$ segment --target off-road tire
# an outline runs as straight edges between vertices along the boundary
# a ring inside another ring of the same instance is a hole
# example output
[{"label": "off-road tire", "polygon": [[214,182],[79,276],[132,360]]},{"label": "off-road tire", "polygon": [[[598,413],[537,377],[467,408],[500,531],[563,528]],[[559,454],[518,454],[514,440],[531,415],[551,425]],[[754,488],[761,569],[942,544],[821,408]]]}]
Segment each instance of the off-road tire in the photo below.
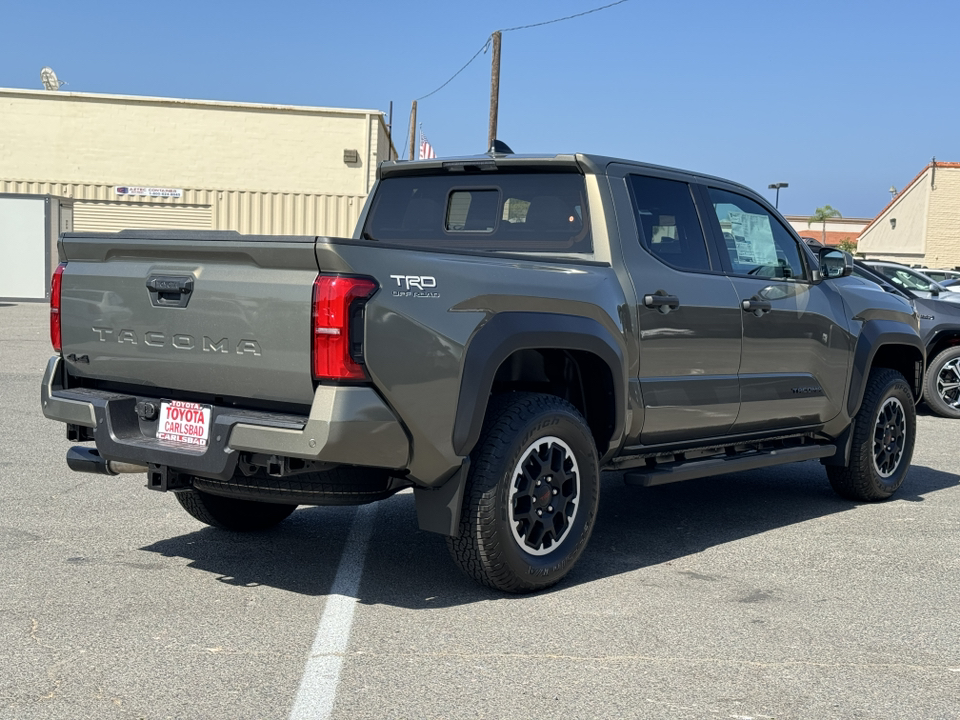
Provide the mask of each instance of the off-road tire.
[{"label": "off-road tire", "polygon": [[960,419],[960,388],[957,384],[960,380],[960,345],[947,348],[939,353],[929,362],[924,382],[924,400],[931,411],[940,416],[955,419]]},{"label": "off-road tire", "polygon": [[194,489],[174,492],[179,503],[187,513],[200,522],[221,529],[242,532],[264,530],[272,527],[283,521],[296,509],[297,505],[262,502],[219,496]]},{"label": "off-road tire", "polygon": [[568,573],[585,548],[594,525],[599,497],[599,473],[597,449],[589,427],[575,407],[557,396],[532,393],[510,393],[492,399],[477,446],[471,454],[470,471],[466,482],[458,538],[446,538],[453,560],[470,577],[484,585],[509,593],[536,592],[556,584]]},{"label": "off-road tire", "polygon": [[885,500],[892,496],[903,482],[911,462],[916,432],[916,411],[910,387],[902,375],[893,369],[875,368],[870,373],[860,409],[855,417],[849,464],[845,466],[827,466],[827,474],[832,487],[840,496],[851,500],[872,502]]}]

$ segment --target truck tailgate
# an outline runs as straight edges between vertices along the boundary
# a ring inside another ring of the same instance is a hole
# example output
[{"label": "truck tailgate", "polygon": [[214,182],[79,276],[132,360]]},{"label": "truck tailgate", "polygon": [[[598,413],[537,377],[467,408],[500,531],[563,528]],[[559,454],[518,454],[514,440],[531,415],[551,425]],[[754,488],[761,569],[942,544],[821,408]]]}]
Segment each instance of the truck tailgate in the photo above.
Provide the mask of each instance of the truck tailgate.
[{"label": "truck tailgate", "polygon": [[62,344],[70,375],[205,395],[264,400],[309,405],[315,391],[311,373],[311,315],[313,284],[318,272],[314,251],[315,237],[243,236],[233,232],[179,231],[127,231],[112,234],[70,233],[61,238],[61,259],[68,262],[62,276]]}]

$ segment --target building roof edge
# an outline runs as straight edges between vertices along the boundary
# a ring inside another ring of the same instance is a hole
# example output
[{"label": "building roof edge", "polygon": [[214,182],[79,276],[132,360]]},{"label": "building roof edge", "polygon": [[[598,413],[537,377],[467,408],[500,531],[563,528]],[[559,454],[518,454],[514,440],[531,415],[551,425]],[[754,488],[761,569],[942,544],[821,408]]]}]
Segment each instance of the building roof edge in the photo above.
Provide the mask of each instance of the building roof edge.
[{"label": "building roof edge", "polygon": [[884,214],[903,196],[917,183],[932,166],[939,168],[960,168],[960,163],[956,162],[932,162],[926,164],[916,176],[902,189],[895,195],[891,199],[871,221],[861,230],[861,235],[865,234],[867,230],[877,223]]},{"label": "building roof edge", "polygon": [[91,100],[103,102],[133,102],[147,104],[167,104],[219,108],[236,108],[252,110],[283,112],[304,112],[322,114],[332,114],[365,116],[374,114],[383,115],[383,111],[371,109],[339,108],[244,102],[129,95],[54,91],[12,88],[0,88],[0,96],[22,96],[54,100]]}]

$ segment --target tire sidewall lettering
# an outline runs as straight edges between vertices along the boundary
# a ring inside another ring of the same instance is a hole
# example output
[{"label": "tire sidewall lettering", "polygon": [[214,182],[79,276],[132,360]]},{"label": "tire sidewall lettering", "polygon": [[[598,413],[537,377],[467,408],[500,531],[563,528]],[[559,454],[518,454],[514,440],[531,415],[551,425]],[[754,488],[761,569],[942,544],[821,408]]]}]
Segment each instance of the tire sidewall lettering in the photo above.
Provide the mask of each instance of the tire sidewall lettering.
[{"label": "tire sidewall lettering", "polygon": [[528,429],[515,444],[513,451],[513,456],[515,457],[532,443],[538,436],[542,437],[554,434],[551,430],[561,423],[561,418],[552,418],[536,424]]}]

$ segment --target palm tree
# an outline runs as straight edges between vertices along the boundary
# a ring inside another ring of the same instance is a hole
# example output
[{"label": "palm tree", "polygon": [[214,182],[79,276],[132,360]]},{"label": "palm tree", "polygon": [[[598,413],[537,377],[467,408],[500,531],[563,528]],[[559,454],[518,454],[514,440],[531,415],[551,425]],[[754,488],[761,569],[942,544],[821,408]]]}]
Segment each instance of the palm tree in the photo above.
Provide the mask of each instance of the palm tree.
[{"label": "palm tree", "polygon": [[818,207],[814,215],[810,217],[808,222],[823,222],[822,238],[821,243],[826,246],[826,221],[835,217],[842,217],[841,213],[828,204],[822,207]]}]

